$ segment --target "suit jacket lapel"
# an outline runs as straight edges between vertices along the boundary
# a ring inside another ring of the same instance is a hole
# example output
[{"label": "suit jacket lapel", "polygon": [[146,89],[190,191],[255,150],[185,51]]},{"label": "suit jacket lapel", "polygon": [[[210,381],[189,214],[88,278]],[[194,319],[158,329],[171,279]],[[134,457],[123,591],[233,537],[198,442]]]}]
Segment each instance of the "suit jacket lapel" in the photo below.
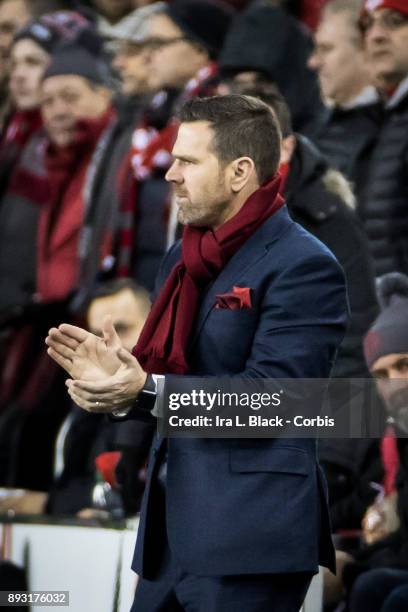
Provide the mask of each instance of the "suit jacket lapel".
[{"label": "suit jacket lapel", "polygon": [[201,306],[198,312],[189,348],[190,349],[197,339],[209,314],[216,303],[216,295],[230,291],[248,269],[255,265],[263,257],[270,247],[279,237],[292,221],[289,216],[286,205],[279,210],[255,232],[230,260],[206,292]]}]

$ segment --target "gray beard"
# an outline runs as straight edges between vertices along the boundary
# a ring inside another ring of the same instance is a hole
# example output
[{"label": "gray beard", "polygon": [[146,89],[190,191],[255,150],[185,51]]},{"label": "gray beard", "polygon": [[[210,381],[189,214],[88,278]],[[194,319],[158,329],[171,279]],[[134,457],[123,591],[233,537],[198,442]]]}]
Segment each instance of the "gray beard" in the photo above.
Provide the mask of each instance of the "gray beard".
[{"label": "gray beard", "polygon": [[392,413],[392,416],[395,426],[404,433],[408,435],[408,406],[400,408],[398,411]]}]

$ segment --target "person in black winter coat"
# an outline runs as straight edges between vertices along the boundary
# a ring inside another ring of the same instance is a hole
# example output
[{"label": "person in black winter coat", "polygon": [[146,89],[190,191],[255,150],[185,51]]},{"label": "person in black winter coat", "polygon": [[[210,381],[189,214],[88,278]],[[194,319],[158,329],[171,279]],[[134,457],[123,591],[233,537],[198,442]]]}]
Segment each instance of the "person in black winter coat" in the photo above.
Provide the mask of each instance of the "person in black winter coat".
[{"label": "person in black winter coat", "polygon": [[360,8],[355,0],[330,0],[323,9],[318,27],[315,34],[315,44],[314,49],[308,60],[309,67],[317,73],[322,97],[326,105],[319,128],[314,135],[313,140],[325,155],[331,165],[341,171],[351,182],[358,202],[365,180],[370,154],[379,130],[381,118],[381,106],[378,94],[370,81],[371,77],[367,63],[358,23]]},{"label": "person in black winter coat", "polygon": [[376,274],[379,276],[392,271],[408,272],[408,217],[407,213],[408,191],[408,3],[400,0],[381,0],[375,3],[366,1],[365,9],[360,22],[364,37],[365,47],[375,82],[383,100],[382,120],[378,137],[371,157],[363,195],[359,202],[359,211],[369,240],[371,252],[375,262]]},{"label": "person in black winter coat", "polygon": [[347,378],[367,375],[362,348],[362,339],[377,312],[377,305],[372,264],[369,254],[366,240],[354,211],[354,196],[347,182],[341,174],[330,167],[324,158],[308,139],[296,133],[293,137],[295,143],[292,155],[287,157],[289,170],[284,190],[284,194],[292,217],[327,246],[335,255],[345,272],[351,311],[351,319],[348,331],[340,347],[337,360],[333,370],[333,376]]}]

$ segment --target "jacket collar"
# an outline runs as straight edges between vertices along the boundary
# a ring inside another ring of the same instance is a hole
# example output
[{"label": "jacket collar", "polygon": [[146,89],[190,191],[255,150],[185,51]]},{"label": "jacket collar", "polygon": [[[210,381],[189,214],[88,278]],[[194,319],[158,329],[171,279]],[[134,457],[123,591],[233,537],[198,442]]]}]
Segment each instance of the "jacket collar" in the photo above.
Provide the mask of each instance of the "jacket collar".
[{"label": "jacket collar", "polygon": [[356,96],[352,99],[345,103],[337,106],[341,109],[346,111],[351,109],[364,107],[372,105],[377,103],[380,101],[380,97],[376,89],[372,86],[367,86]]},{"label": "jacket collar", "polygon": [[303,215],[307,215],[314,223],[321,223],[336,213],[338,206],[335,198],[331,197],[326,191],[326,197],[322,197],[320,190],[315,192],[317,183],[321,184],[321,180],[329,168],[326,160],[312,142],[300,134],[296,134],[296,148],[290,164],[290,170],[284,196],[287,201],[289,210],[298,211]]},{"label": "jacket collar", "polygon": [[385,108],[388,109],[393,109],[399,106],[402,101],[408,98],[408,75],[399,85],[389,100],[386,101]]},{"label": "jacket collar", "polygon": [[290,172],[286,189],[285,190],[285,196],[288,200],[294,191],[317,176],[319,176],[327,170],[328,165],[326,160],[314,144],[307,138],[300,134],[296,134],[296,147],[290,165]]}]

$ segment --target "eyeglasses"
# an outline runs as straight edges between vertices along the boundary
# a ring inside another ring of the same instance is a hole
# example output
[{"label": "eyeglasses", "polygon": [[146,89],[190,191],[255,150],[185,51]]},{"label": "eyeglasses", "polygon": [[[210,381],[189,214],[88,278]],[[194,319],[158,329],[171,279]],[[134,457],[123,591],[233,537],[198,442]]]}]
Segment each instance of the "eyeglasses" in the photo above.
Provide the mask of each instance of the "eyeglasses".
[{"label": "eyeglasses", "polygon": [[145,44],[137,43],[130,41],[122,41],[115,44],[112,44],[110,48],[112,52],[116,55],[136,56],[142,53],[145,49]]},{"label": "eyeglasses", "polygon": [[177,36],[179,37],[168,38],[168,39],[156,37],[151,38],[146,40],[144,44],[154,50],[158,49],[175,44],[179,42],[185,42],[197,46],[201,46],[196,41],[192,39],[187,36]]},{"label": "eyeglasses", "polygon": [[135,56],[146,50],[155,50],[180,42],[187,42],[193,45],[199,46],[199,43],[186,36],[180,36],[178,37],[164,39],[157,37],[152,37],[139,42],[128,40],[118,41],[120,40],[113,40],[108,42],[109,50],[115,54],[119,54],[129,56]]},{"label": "eyeglasses", "polygon": [[359,20],[359,27],[362,33],[366,34],[375,24],[379,24],[383,29],[390,31],[394,31],[407,24],[408,22],[408,16],[398,11],[386,10],[381,10],[376,19],[372,13],[364,13]]}]

